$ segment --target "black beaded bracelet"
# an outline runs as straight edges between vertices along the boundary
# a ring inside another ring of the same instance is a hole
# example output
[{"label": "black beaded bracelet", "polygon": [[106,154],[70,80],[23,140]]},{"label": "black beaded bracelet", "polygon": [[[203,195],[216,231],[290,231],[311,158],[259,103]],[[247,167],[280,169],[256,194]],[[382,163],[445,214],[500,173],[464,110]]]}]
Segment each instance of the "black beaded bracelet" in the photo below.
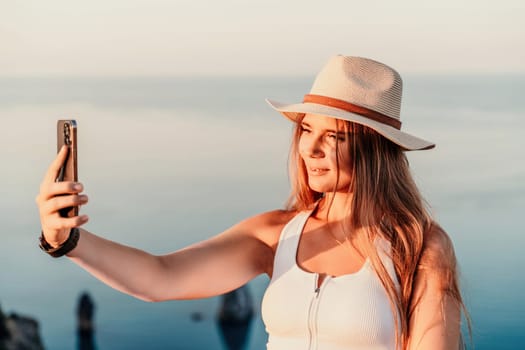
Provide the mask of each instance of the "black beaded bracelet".
[{"label": "black beaded bracelet", "polygon": [[61,244],[60,246],[56,247],[52,246],[46,241],[42,231],[40,238],[40,242],[39,246],[41,250],[45,252],[51,256],[55,258],[61,257],[61,256],[65,255],[74,249],[77,245],[80,235],[79,228],[72,228],[70,232],[69,236],[66,241]]}]

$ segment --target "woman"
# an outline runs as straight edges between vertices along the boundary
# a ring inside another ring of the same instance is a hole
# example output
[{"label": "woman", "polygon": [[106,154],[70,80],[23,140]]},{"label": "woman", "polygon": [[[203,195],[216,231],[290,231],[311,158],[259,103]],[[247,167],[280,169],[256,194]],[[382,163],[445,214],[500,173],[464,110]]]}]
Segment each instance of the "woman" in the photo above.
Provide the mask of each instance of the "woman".
[{"label": "woman", "polygon": [[296,124],[291,151],[292,194],[287,209],[264,213],[244,220],[219,235],[167,255],[157,256],[101,238],[79,227],[89,221],[86,215],[64,219],[57,214],[58,209],[74,205],[84,205],[89,201],[80,183],[54,181],[67,153],[66,148],[61,150],[43,180],[37,200],[41,216],[43,249],[55,255],[65,255],[112,287],[146,301],[201,298],[222,294],[241,286],[264,272],[272,278],[263,300],[262,315],[269,334],[268,349],[457,349],[460,345],[460,317],[463,304],[457,281],[456,259],[448,236],[432,219],[411,176],[404,151],[431,149],[434,144],[400,131],[401,78],[395,70],[376,61],[357,57],[334,56],[318,75],[311,90],[302,103],[287,105],[269,101],[272,106]]}]

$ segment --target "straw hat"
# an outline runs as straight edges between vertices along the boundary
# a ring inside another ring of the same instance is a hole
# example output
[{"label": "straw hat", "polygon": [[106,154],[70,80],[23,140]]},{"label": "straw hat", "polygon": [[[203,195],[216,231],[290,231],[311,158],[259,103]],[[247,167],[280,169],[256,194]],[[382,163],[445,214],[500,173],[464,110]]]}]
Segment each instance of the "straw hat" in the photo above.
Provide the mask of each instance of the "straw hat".
[{"label": "straw hat", "polygon": [[402,90],[402,81],[398,72],[382,63],[366,58],[337,55],[331,58],[317,76],[309,94],[305,95],[303,103],[286,104],[266,99],[271,106],[292,121],[296,121],[299,116],[306,113],[328,116],[357,123],[368,126],[406,150],[424,150],[434,148],[435,144],[401,131],[400,113]]}]

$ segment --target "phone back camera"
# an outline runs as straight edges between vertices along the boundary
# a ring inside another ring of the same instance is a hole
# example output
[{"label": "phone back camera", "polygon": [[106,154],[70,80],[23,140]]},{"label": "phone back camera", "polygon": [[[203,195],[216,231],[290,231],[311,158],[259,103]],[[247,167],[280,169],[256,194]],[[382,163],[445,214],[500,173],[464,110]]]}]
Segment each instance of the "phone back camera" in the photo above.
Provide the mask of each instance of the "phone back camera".
[{"label": "phone back camera", "polygon": [[64,143],[68,146],[72,145],[71,144],[70,133],[70,126],[67,122],[65,125],[64,123]]}]

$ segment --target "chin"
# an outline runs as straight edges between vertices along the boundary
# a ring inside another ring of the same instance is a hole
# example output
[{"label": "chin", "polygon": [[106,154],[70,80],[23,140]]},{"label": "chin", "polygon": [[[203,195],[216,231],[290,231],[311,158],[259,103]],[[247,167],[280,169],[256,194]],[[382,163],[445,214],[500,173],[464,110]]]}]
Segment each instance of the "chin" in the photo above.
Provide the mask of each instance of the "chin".
[{"label": "chin", "polygon": [[348,193],[350,184],[349,183],[339,184],[339,185],[336,189],[335,186],[335,181],[325,182],[324,180],[322,183],[318,181],[309,181],[308,185],[309,185],[310,189],[316,192],[322,193],[339,192],[343,192]]},{"label": "chin", "polygon": [[310,189],[316,192],[322,193],[331,192],[334,190],[334,184],[332,183],[329,184],[325,183],[320,183],[316,181],[309,181],[308,186],[309,184]]}]

